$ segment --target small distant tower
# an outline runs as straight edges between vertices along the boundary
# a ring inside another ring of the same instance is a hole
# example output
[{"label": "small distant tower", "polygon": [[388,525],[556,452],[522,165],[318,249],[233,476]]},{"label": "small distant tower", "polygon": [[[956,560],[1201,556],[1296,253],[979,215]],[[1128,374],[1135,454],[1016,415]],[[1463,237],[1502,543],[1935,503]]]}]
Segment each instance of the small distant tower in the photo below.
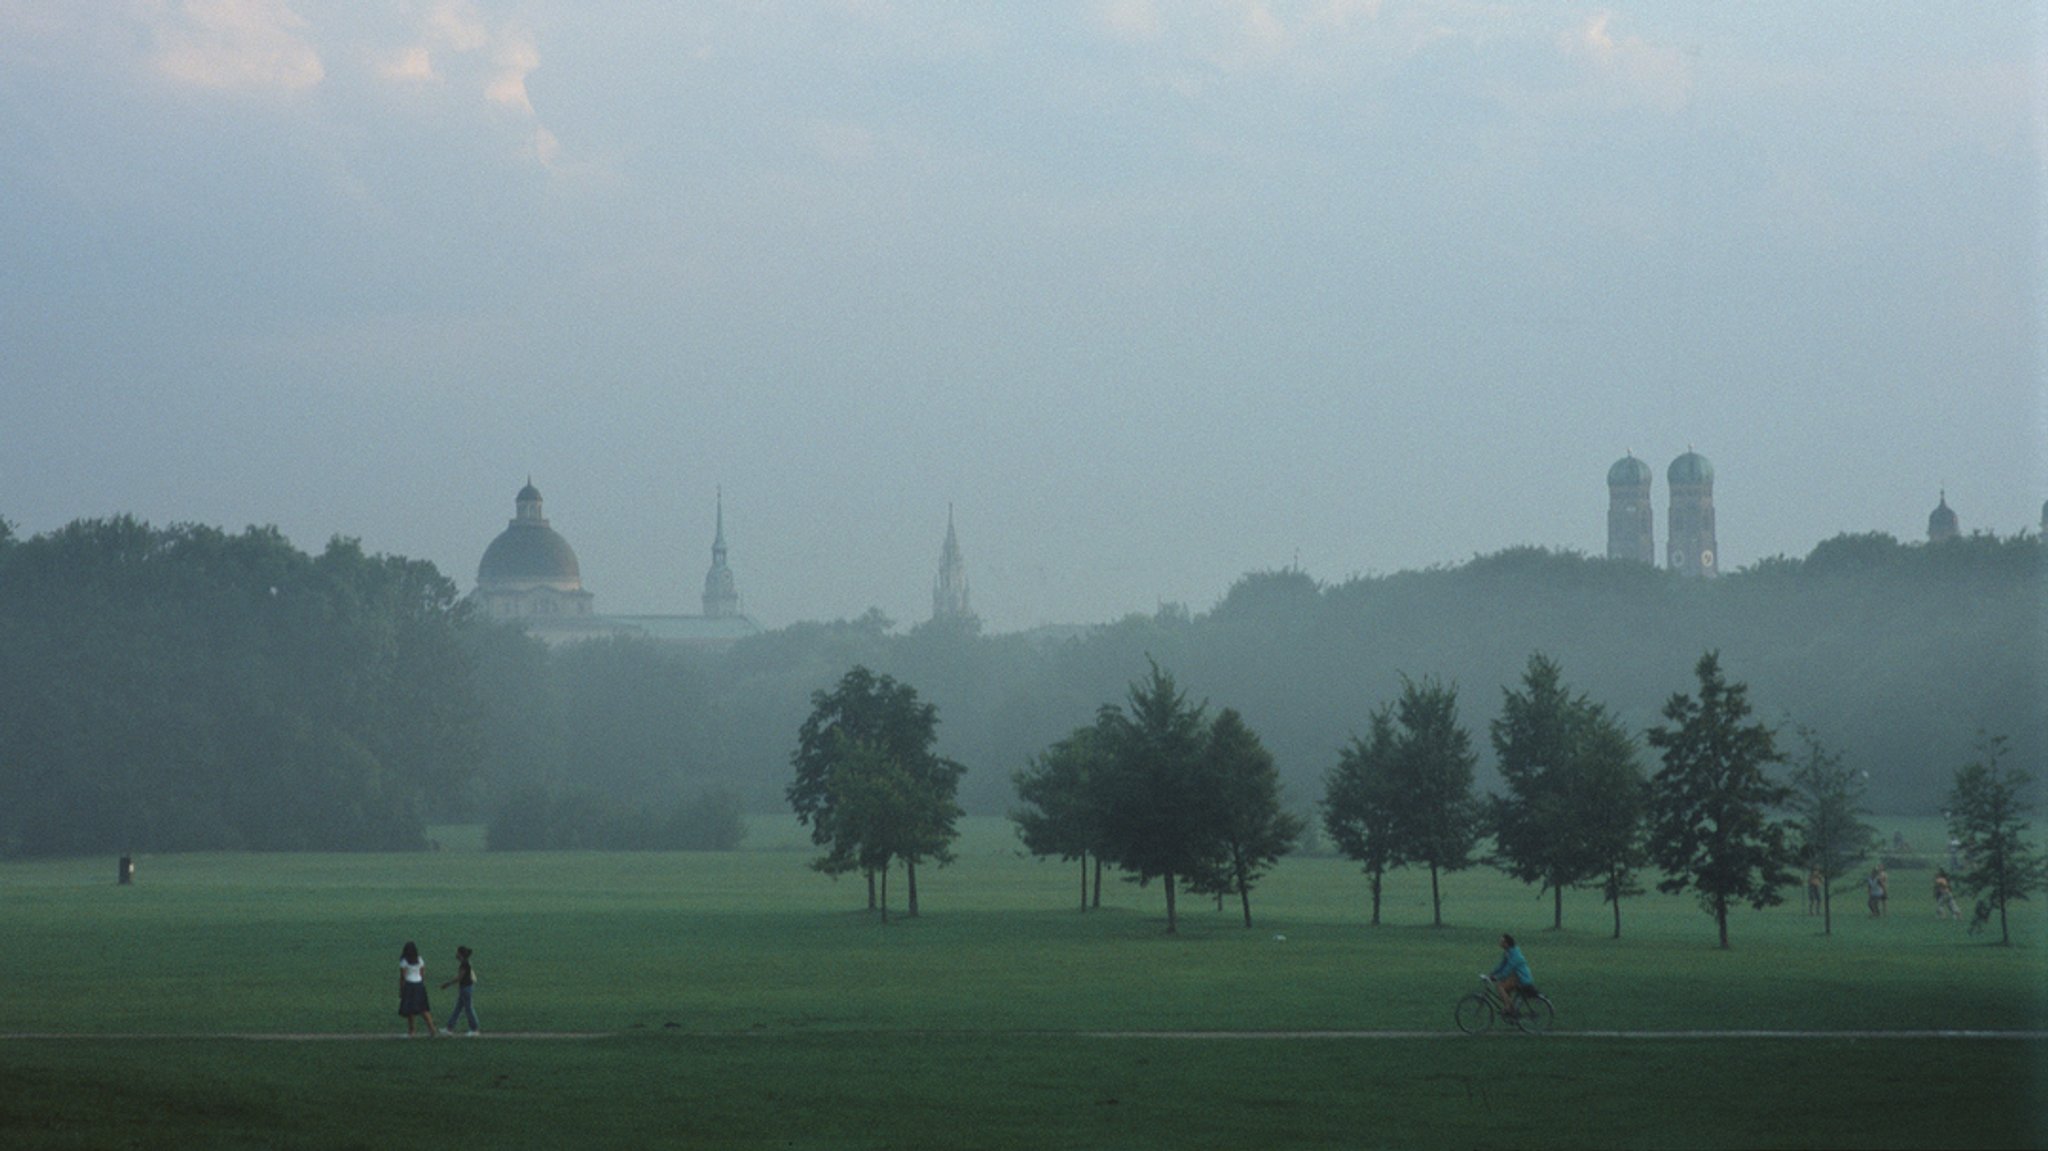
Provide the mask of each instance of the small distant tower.
[{"label": "small distant tower", "polygon": [[1715,516],[1713,501],[1713,470],[1709,461],[1690,449],[1673,461],[1666,474],[1670,493],[1667,560],[1670,570],[1688,576],[1711,579],[1717,575],[1717,550]]},{"label": "small distant tower", "polygon": [[717,495],[716,529],[712,552],[712,562],[705,578],[702,601],[704,618],[732,618],[740,615],[740,599],[733,574],[727,564],[727,548],[723,534],[721,486]]},{"label": "small distant tower", "polygon": [[[1958,538],[1960,534],[1958,516],[1945,502],[1945,488],[1941,493],[1938,505],[1928,516],[1927,537],[1929,543],[1937,543]],[[2048,515],[2048,508],[2044,508],[2044,515]]]},{"label": "small distant tower", "polygon": [[948,526],[933,590],[933,620],[974,618],[969,603],[968,583],[953,521],[953,509],[949,503]]},{"label": "small distant tower", "polygon": [[1654,566],[1656,561],[1652,498],[1653,471],[1647,463],[1634,457],[1631,451],[1610,468],[1607,479],[1610,494],[1607,558],[1631,560]]}]

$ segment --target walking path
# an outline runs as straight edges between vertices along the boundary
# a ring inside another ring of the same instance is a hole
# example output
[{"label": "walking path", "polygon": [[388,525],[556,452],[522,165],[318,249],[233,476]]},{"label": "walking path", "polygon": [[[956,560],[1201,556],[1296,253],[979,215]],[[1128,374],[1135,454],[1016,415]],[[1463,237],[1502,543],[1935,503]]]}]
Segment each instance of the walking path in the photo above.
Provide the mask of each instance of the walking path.
[{"label": "walking path", "polygon": [[[1496,1038],[1543,1042],[1545,1038],[1641,1041],[1678,1040],[2003,1040],[2048,1041],[2048,1030],[1812,1030],[1732,1029],[1671,1031],[1561,1030],[1541,1038],[1502,1031]],[[1075,1031],[1020,1030],[1000,1033],[1015,1037],[1126,1040],[1184,1040],[1207,1041],[1252,1040],[1486,1040],[1487,1036],[1469,1036],[1447,1030],[1373,1030],[1169,1031],[1153,1030]],[[75,1033],[29,1032],[0,1033],[0,1041],[116,1040],[227,1040],[277,1042],[405,1041],[405,1034],[379,1031],[363,1033]],[[496,1041],[550,1041],[603,1039],[655,1032],[636,1031],[552,1031],[492,1032],[475,1037],[441,1036]],[[842,1036],[860,1031],[750,1031],[673,1033],[698,1038]],[[994,1032],[929,1031],[869,1032],[865,1034],[930,1035],[998,1034]]]}]

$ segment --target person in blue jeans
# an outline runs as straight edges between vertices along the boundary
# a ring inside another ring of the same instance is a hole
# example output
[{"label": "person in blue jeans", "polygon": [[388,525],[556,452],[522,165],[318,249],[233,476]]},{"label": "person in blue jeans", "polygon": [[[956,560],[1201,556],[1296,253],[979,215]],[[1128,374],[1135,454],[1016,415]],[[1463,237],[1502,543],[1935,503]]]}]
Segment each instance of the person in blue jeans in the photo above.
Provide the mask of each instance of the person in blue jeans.
[{"label": "person in blue jeans", "polygon": [[1517,1005],[1521,994],[1533,994],[1533,976],[1529,966],[1512,935],[1505,933],[1499,938],[1503,953],[1500,961],[1488,976],[1496,982],[1508,1018],[1515,1018],[1518,1013]]},{"label": "person in blue jeans", "polygon": [[469,1036],[476,1036],[481,1032],[473,1004],[473,990],[475,983],[475,974],[472,962],[473,950],[466,946],[457,946],[458,970],[456,978],[441,985],[443,991],[452,985],[458,988],[458,998],[454,1010],[447,1018],[446,1029],[450,1034],[454,1033],[457,1022],[467,1015]]}]

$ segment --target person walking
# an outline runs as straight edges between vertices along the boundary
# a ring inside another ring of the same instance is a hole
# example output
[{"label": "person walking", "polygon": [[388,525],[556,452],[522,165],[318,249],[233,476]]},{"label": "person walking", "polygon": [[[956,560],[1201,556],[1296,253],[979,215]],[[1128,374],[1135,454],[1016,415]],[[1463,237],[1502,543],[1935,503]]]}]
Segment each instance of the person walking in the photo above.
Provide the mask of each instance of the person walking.
[{"label": "person walking", "polygon": [[454,985],[458,991],[458,997],[454,1009],[448,1017],[449,1022],[448,1031],[454,1033],[457,1025],[466,1014],[468,1018],[467,1036],[474,1037],[481,1033],[473,1004],[473,989],[476,981],[472,960],[473,950],[466,946],[457,946],[458,970],[456,978],[441,985],[442,990]]},{"label": "person walking", "polygon": [[1938,870],[1933,882],[1935,905],[1936,919],[1949,918],[1961,920],[1960,910],[1953,896],[1951,880],[1946,870]]},{"label": "person walking", "polygon": [[424,963],[414,942],[408,940],[402,948],[399,1013],[406,1018],[408,1039],[414,1036],[417,1020],[424,1018],[430,1038],[438,1034],[431,1014],[429,1000],[424,980]]},{"label": "person walking", "polygon": [[1823,894],[1824,880],[1819,868],[1815,867],[1810,870],[1806,885],[1807,895],[1807,915],[1820,915],[1823,911]]},{"label": "person walking", "polygon": [[1874,918],[1881,914],[1881,902],[1883,891],[1883,882],[1881,878],[1881,869],[1874,869],[1866,880],[1866,884],[1869,915]]},{"label": "person walking", "polygon": [[1888,874],[1884,866],[1880,863],[1875,874],[1877,885],[1878,913],[1883,916],[1888,914]]}]

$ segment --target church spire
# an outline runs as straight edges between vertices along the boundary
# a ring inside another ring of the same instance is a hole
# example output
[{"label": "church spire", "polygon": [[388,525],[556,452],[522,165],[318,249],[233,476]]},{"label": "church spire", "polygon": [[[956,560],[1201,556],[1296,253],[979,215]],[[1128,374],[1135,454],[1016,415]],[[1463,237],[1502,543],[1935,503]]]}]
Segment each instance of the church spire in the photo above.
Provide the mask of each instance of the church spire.
[{"label": "church spire", "polygon": [[727,547],[723,532],[722,491],[722,485],[717,489],[716,524],[711,566],[705,578],[703,596],[703,615],[708,618],[730,618],[740,615],[740,599],[736,589],[736,581],[727,563]]},{"label": "church spire", "polygon": [[949,501],[947,530],[933,591],[933,620],[973,618],[969,604],[968,582],[954,524],[953,507]]}]

